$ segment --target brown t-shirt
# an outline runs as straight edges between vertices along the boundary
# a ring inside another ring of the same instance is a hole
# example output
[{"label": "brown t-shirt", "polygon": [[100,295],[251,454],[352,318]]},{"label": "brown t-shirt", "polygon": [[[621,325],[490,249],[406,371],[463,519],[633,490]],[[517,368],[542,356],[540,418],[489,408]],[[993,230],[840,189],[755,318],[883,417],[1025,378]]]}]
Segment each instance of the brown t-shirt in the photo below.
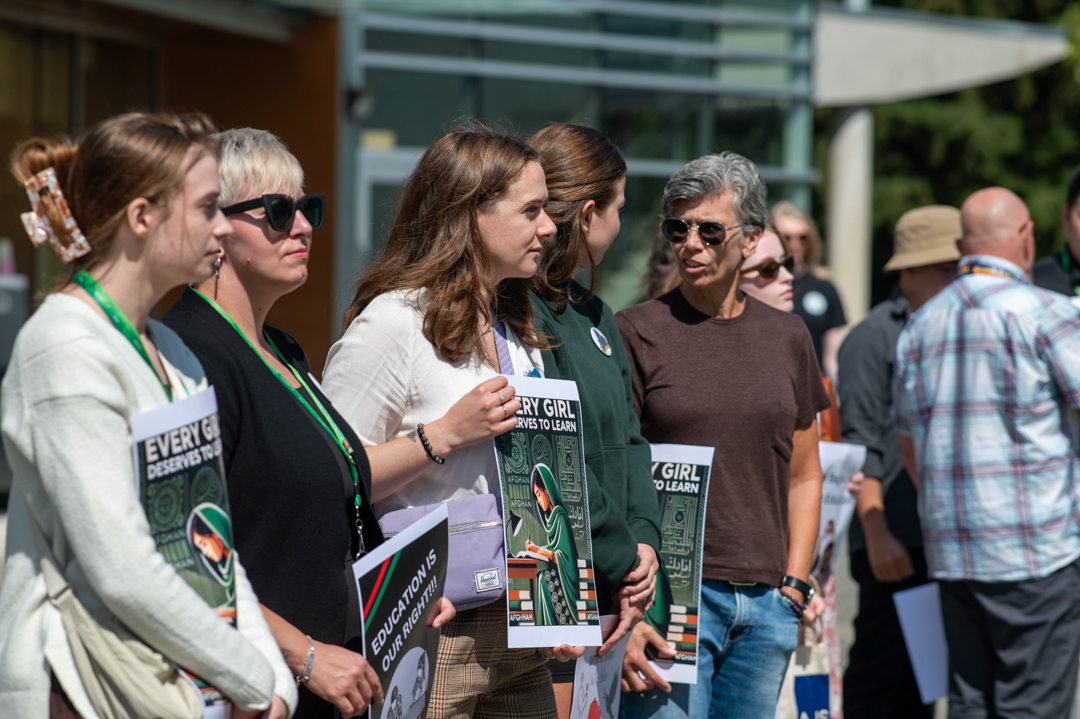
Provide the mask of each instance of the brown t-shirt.
[{"label": "brown t-shirt", "polygon": [[824,390],[810,334],[799,316],[776,310],[748,296],[743,313],[732,319],[711,318],[693,308],[678,289],[618,313],[616,318],[630,361],[635,410],[640,417],[642,434],[649,442],[712,446],[715,450],[708,494],[702,577],[709,579],[779,585],[786,572],[788,543],[788,495],[794,430],[811,422],[830,402]]}]

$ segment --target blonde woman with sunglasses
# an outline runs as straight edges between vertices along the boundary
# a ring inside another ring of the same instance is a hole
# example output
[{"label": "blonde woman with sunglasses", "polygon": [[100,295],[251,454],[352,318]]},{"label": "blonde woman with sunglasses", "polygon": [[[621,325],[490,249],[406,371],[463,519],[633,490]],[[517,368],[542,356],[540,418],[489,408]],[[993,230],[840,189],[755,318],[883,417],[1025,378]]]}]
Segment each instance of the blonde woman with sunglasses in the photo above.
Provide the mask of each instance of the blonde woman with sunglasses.
[{"label": "blonde woman with sunglasses", "polygon": [[218,134],[222,208],[234,230],[224,238],[213,276],[189,289],[165,317],[165,323],[182,337],[202,363],[217,392],[230,503],[233,509],[236,546],[245,560],[268,624],[300,688],[295,718],[352,717],[364,714],[370,703],[383,703],[383,689],[373,669],[358,652],[346,648],[359,633],[358,602],[350,564],[384,540],[371,506],[369,462],[359,439],[323,393],[300,344],[289,334],[266,323],[267,315],[275,303],[307,282],[309,256],[326,212],[322,194],[304,194],[304,175],[300,164],[276,136],[261,130],[242,128]]}]

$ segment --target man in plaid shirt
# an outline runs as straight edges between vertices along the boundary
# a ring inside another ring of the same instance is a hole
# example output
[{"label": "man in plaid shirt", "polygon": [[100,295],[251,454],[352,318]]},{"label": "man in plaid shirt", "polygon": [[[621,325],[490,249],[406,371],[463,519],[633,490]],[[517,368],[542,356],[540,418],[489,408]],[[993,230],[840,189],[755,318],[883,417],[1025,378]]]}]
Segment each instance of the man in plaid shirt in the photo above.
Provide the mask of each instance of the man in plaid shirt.
[{"label": "man in plaid shirt", "polygon": [[963,234],[958,278],[915,313],[898,340],[894,383],[894,404],[904,464],[919,490],[919,506],[930,575],[940,581],[942,608],[950,654],[950,717],[1067,717],[1076,695],[1080,632],[1080,504],[1075,478],[1080,467],[1073,430],[1080,401],[1080,312],[1066,297],[1033,286],[1029,277],[1034,259],[1033,225],[1026,207],[1016,195],[1001,187],[976,191],[962,206]]}]

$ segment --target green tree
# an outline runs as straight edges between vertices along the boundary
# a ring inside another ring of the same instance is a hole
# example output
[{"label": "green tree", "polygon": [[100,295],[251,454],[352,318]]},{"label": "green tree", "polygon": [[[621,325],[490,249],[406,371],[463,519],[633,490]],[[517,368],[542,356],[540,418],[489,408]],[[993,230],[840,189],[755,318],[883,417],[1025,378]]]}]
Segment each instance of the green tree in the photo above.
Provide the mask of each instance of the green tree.
[{"label": "green tree", "polygon": [[[893,225],[903,212],[920,205],[939,203],[958,206],[974,190],[995,184],[1013,189],[1027,202],[1035,222],[1039,255],[1060,249],[1065,238],[1058,219],[1068,177],[1080,160],[1080,68],[1074,56],[1065,62],[1013,80],[951,94],[875,107],[875,160],[873,224],[874,302],[885,299],[894,282],[880,272],[891,253]],[[882,0],[874,5],[950,14],[1064,25],[1073,39],[1080,35],[1080,4],[1061,0]],[[837,111],[820,111],[817,117],[818,159],[824,160],[826,143],[838,118]]]}]

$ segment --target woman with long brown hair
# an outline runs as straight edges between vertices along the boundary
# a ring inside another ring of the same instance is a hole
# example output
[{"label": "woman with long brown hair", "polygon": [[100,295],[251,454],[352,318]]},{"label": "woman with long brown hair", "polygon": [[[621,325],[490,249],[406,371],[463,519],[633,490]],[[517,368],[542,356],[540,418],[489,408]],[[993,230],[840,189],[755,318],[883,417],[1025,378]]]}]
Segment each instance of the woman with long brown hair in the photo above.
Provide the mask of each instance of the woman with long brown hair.
[{"label": "woman with long brown hair", "polygon": [[[520,404],[505,378],[484,379],[492,373],[541,375],[543,338],[533,326],[528,296],[544,243],[556,230],[543,208],[547,198],[544,173],[534,150],[513,136],[481,127],[451,131],[431,145],[406,183],[384,253],[357,279],[357,293],[345,316],[345,334],[330,350],[324,380],[327,394],[367,447],[376,514],[501,491],[491,439],[515,427]],[[544,657],[532,649],[508,649],[506,605],[498,602],[461,612],[443,628],[428,717],[478,716],[555,716],[555,705]],[[546,655],[569,656],[562,648]]]},{"label": "woman with long brown hair", "polygon": [[[234,704],[232,717],[285,717],[296,702],[296,689],[235,553],[220,581],[230,583],[235,603],[213,608],[183,565],[174,570],[176,556],[196,561],[204,555],[183,539],[183,491],[170,479],[163,502],[143,506],[133,451],[132,417],[209,390],[199,361],[170,329],[148,317],[153,307],[173,288],[210,277],[221,239],[232,230],[218,206],[218,169],[207,119],[131,113],[102,122],[78,142],[37,138],[15,151],[11,169],[31,197],[33,211],[22,216],[33,241],[49,241],[73,271],[20,330],[2,391],[2,437],[14,474],[10,503],[5,577],[0,594],[0,716],[27,718],[130,715],[158,680],[174,689],[161,705],[178,710],[202,704],[172,667],[178,665],[209,683]],[[138,640],[163,656],[132,665],[157,668],[134,691],[105,690],[100,655],[87,660],[85,642],[73,637],[73,601],[81,605],[98,626]],[[228,503],[211,504],[206,499],[224,492],[220,476],[200,468],[203,507],[215,507],[215,530],[229,535]],[[179,516],[179,539],[156,542]]]},{"label": "woman with long brown hair", "polygon": [[[597,266],[620,231],[619,213],[625,203],[626,165],[617,148],[599,131],[582,125],[554,124],[536,133],[529,141],[544,165],[549,196],[547,210],[558,230],[546,243],[533,304],[539,326],[556,343],[544,360],[549,377],[576,381],[581,389],[582,416],[597,599],[601,612],[620,614],[620,623],[601,649],[603,654],[642,619],[644,606],[652,596],[659,564],[657,558],[660,542],[657,496],[652,477],[650,446],[642,436],[634,410],[629,365],[611,308],[595,294]],[[561,716],[569,716],[575,664],[551,664]],[[574,279],[582,269],[591,272],[589,288]]]}]

